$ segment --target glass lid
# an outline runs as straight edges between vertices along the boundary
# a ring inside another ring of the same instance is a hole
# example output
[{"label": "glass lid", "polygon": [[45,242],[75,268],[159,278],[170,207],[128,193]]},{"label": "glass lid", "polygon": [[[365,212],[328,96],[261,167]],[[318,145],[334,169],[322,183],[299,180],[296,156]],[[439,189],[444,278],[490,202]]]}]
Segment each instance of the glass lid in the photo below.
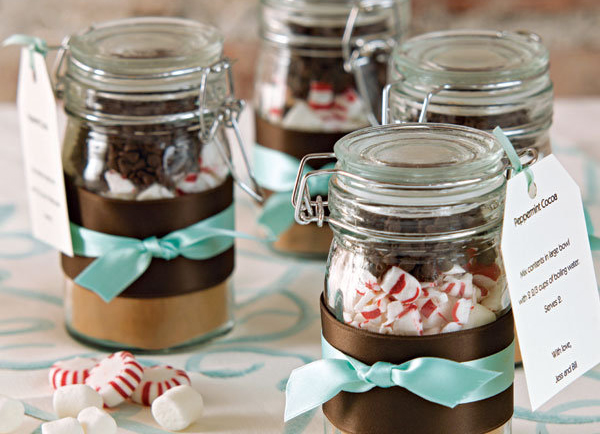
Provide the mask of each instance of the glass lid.
[{"label": "glass lid", "polygon": [[[357,2],[353,0],[330,0],[326,1],[320,0],[261,0],[264,4],[280,8],[284,8],[290,11],[320,13],[325,14],[329,13],[333,14],[346,13],[346,15]],[[395,0],[364,0],[360,2],[361,6],[365,8],[374,7],[388,7],[392,6]]]},{"label": "glass lid", "polygon": [[82,71],[86,71],[88,75],[121,77],[130,79],[169,76],[178,76],[192,74],[215,62],[221,57],[223,42],[223,38],[219,30],[214,27],[190,20],[174,18],[142,17],[107,22],[91,28],[81,35],[75,35],[70,39],[71,63]]},{"label": "glass lid", "polygon": [[502,174],[505,167],[503,160],[503,149],[493,135],[467,127],[445,124],[431,124],[403,123],[362,129],[346,136],[335,144],[334,151],[341,169],[374,181],[393,183],[405,186],[439,186],[443,184],[453,185],[472,182],[481,179],[488,179]]},{"label": "glass lid", "polygon": [[[351,0],[261,0],[261,12],[260,29],[261,37],[272,42],[287,44],[293,44],[312,43],[325,46],[340,46],[350,11],[356,4],[360,3],[361,9],[357,17],[353,35],[353,41],[358,37],[377,37],[384,38],[393,36],[399,23],[393,24],[396,19],[406,19],[407,9],[409,5],[408,0],[365,0],[358,2]],[[393,8],[398,8],[395,12],[391,12]]]},{"label": "glass lid", "polygon": [[394,50],[393,59],[394,68],[401,74],[408,78],[433,84],[489,84],[531,79],[539,76],[548,70],[549,53],[536,34],[477,30],[468,31],[445,31],[429,33],[409,39]]}]

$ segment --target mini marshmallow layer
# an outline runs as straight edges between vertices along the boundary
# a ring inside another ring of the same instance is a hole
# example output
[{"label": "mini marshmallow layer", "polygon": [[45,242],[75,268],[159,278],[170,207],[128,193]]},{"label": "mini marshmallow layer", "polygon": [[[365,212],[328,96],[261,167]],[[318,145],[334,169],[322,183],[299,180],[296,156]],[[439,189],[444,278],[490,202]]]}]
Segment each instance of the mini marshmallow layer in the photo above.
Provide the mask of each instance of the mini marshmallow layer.
[{"label": "mini marshmallow layer", "polygon": [[498,314],[503,308],[503,292],[504,286],[499,277],[495,280],[487,276],[470,273],[455,264],[449,271],[443,272],[434,282],[420,282],[413,276],[397,266],[391,266],[379,280],[364,268],[364,258],[349,253],[339,252],[333,258],[330,265],[328,285],[329,306],[336,306],[336,299],[338,291],[342,292],[343,314],[344,322],[354,327],[382,334],[414,336],[453,332],[481,326],[496,320]]},{"label": "mini marshmallow layer", "polygon": [[25,417],[24,413],[25,411],[24,406],[20,401],[4,396],[0,395],[0,434],[7,434],[12,432],[19,428],[23,422]]},{"label": "mini marshmallow layer", "polygon": [[[282,126],[289,129],[315,131],[351,131],[368,125],[363,103],[356,91],[350,88],[340,94],[334,95],[333,86],[326,83],[313,83],[314,85],[309,94],[307,101],[297,100],[281,120]],[[284,107],[266,107],[265,111],[270,118],[273,113],[281,113]],[[278,117],[272,121],[280,121]]]}]

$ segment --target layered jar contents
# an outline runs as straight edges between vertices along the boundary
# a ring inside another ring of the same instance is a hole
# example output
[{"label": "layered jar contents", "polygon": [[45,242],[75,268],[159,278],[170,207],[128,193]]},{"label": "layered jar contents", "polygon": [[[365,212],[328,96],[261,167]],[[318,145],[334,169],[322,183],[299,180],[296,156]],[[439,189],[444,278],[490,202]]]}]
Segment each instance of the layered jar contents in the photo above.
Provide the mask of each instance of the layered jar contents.
[{"label": "layered jar contents", "polygon": [[463,125],[487,131],[501,126],[518,151],[528,147],[534,148],[543,156],[552,152],[548,132],[552,122],[553,102],[553,88],[549,73],[549,53],[537,35],[529,33],[484,31],[442,31],[421,35],[407,40],[393,51],[391,64],[390,120],[404,122],[422,121]]},{"label": "layered jar contents", "polygon": [[[362,50],[360,57],[363,62],[355,62],[354,71],[344,68],[343,37],[354,2],[347,1],[325,2],[310,0],[261,0],[260,19],[261,49],[257,65],[254,105],[255,109],[257,144],[281,152],[300,160],[305,154],[313,152],[331,152],[334,143],[346,133],[367,126],[379,113],[381,91],[386,81],[387,61],[392,45],[399,39],[407,24],[409,2],[402,0],[373,1],[370,7],[361,9],[352,28],[352,36],[348,39],[347,48],[353,50],[373,44],[373,51]],[[278,250],[292,253],[325,254],[332,238],[327,229],[294,226],[280,234],[273,246]]]},{"label": "layered jar contents", "polygon": [[[347,327],[360,330],[361,349],[351,356],[360,360],[373,360],[372,355],[366,353],[367,341],[377,335],[388,335],[399,340],[378,341],[379,348],[387,341],[391,354],[396,344],[399,352],[409,342],[423,346],[419,356],[442,357],[432,345],[431,353],[426,350],[433,337],[438,345],[443,345],[444,336],[475,336],[497,325],[509,339],[493,350],[492,354],[505,348],[513,339],[509,297],[500,249],[500,239],[505,197],[505,167],[501,145],[489,134],[466,127],[443,124],[409,124],[364,129],[346,136],[335,145],[336,170],[329,182],[328,221],[334,235],[327,266],[324,302],[332,316]],[[374,397],[346,394],[326,404],[323,409],[330,421],[344,432],[389,432],[390,420],[381,425],[380,430],[349,429],[345,420],[359,420],[350,401],[366,405]],[[468,431],[476,433],[509,433],[512,410],[512,387],[488,399],[498,400],[495,406],[502,411]],[[429,408],[418,398],[417,406],[434,419],[441,407],[432,403]],[[461,410],[444,409],[444,418],[461,417]],[[469,348],[483,358],[491,355],[477,348]],[[397,417],[383,411],[379,418]],[[465,405],[484,405],[485,400]],[[470,421],[461,421],[461,426],[470,426]]]},{"label": "layered jar contents", "polygon": [[[70,218],[73,223],[93,231],[138,239],[161,237],[226,211],[233,203],[233,185],[228,168],[230,149],[221,126],[212,138],[203,133],[201,118],[210,127],[227,93],[224,73],[210,68],[222,58],[223,38],[216,28],[188,20],[161,18],[137,18],[103,23],[71,38],[64,62],[66,66],[59,87],[68,117],[63,149],[63,158]],[[196,261],[180,257],[170,260],[154,258],[147,271],[108,304],[92,291],[75,283],[76,276],[96,258],[62,256],[67,285],[66,300],[67,327],[73,335],[88,342],[104,346],[150,350],[163,350],[209,338],[231,329],[229,276],[233,270],[233,251],[233,247],[208,259]],[[201,87],[206,74],[206,87]]]}]

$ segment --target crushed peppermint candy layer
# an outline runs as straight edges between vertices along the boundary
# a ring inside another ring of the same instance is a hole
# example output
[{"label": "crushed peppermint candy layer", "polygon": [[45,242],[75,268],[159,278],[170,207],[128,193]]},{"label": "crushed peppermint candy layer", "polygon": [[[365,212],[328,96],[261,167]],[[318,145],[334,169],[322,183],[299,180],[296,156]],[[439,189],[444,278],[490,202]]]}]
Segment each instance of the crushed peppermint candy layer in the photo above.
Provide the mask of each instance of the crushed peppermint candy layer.
[{"label": "crushed peppermint candy layer", "polygon": [[377,333],[411,336],[429,335],[463,330],[477,327],[493,322],[508,304],[506,300],[505,282],[501,278],[500,273],[474,274],[457,265],[442,273],[432,282],[421,282],[398,266],[391,266],[379,279],[363,268],[362,258],[349,254],[341,254],[332,256],[328,281],[328,293],[329,305],[334,309],[339,301],[339,291],[342,295],[343,321],[354,327]]}]

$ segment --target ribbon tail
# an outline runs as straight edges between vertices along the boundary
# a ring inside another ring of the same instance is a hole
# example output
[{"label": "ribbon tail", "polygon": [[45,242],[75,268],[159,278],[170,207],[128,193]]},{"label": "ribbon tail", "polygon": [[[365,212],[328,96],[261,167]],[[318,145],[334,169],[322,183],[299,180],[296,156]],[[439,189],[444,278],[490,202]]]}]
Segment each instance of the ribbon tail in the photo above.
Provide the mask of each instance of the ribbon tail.
[{"label": "ribbon tail", "polygon": [[341,359],[321,359],[293,370],[286,385],[286,404],[284,416],[285,422],[317,407],[336,396],[342,390],[350,392],[365,392],[375,386],[358,379],[357,373],[349,362]]},{"label": "ribbon tail", "polygon": [[141,251],[137,248],[133,247],[128,247],[111,251],[96,259],[81,272],[75,279],[75,283],[88,289],[94,292],[102,298],[105,302],[109,302],[126,289],[132,283],[140,277],[146,270],[150,264],[152,257],[149,252]]},{"label": "ribbon tail", "polygon": [[258,219],[258,223],[267,231],[267,236],[275,241],[279,236],[279,235],[289,229],[295,223],[294,214],[294,209],[291,203],[291,192],[280,192],[278,193],[274,193],[266,202],[263,207],[261,214]]},{"label": "ribbon tail", "polygon": [[392,381],[396,384],[427,400],[453,409],[459,404],[467,402],[472,398],[479,399],[475,396],[478,390],[502,374],[499,372],[467,366],[453,361],[439,358],[423,357],[409,362],[400,369],[393,369],[392,376]]}]

